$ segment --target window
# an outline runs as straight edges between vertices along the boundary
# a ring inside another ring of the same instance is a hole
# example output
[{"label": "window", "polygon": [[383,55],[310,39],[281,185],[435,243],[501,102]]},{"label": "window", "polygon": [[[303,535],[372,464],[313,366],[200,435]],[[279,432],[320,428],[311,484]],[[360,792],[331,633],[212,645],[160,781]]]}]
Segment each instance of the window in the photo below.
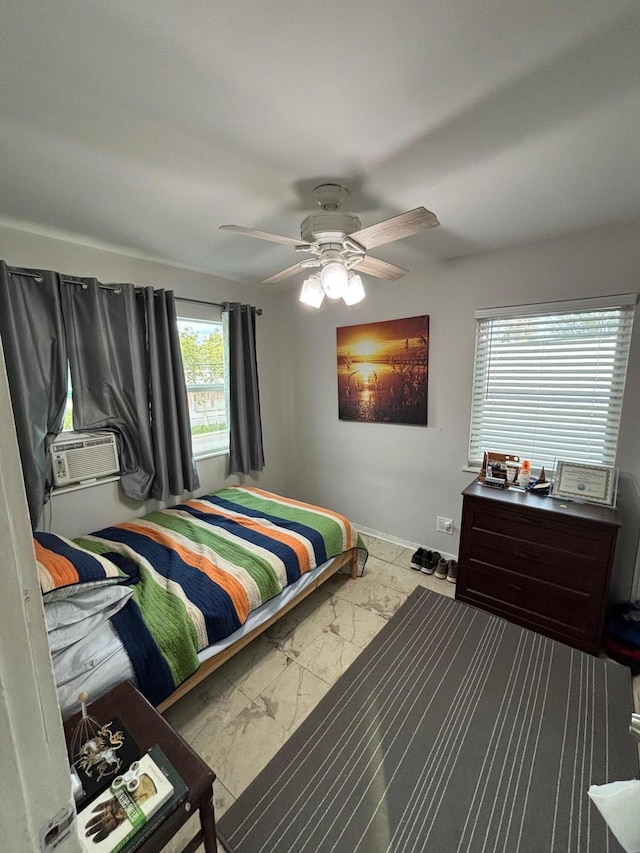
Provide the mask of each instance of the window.
[{"label": "window", "polygon": [[206,320],[181,316],[178,320],[178,327],[187,389],[194,457],[198,458],[228,449],[229,440],[225,385],[223,325],[221,321]]},{"label": "window", "polygon": [[[189,313],[196,313],[195,317],[178,317],[178,327],[188,399],[194,457],[199,458],[228,450],[229,440],[225,383],[223,325],[221,319],[201,319],[205,315],[215,313],[220,316],[211,306],[201,306],[197,308],[189,307]],[[73,413],[71,376],[68,372],[68,391],[62,431],[73,430]]]},{"label": "window", "polygon": [[606,465],[615,465],[621,412],[636,294],[476,311],[477,328],[469,454],[469,465],[480,466],[484,450],[517,454],[532,461],[533,466],[552,468],[556,459]]},{"label": "window", "polygon": [[62,431],[73,431],[73,408],[72,393],[71,376],[69,366],[67,366],[67,394]]}]

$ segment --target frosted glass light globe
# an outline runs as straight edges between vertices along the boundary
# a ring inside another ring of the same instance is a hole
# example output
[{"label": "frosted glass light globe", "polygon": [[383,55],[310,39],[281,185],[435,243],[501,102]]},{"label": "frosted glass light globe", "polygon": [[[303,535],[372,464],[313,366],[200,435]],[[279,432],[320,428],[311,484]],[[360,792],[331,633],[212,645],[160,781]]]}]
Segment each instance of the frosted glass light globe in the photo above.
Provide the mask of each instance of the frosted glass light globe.
[{"label": "frosted glass light globe", "polygon": [[318,277],[313,277],[304,281],[299,299],[299,301],[315,308],[320,308],[326,294]]},{"label": "frosted glass light globe", "polygon": [[360,276],[356,274],[350,273],[348,285],[343,297],[344,301],[347,305],[353,305],[358,303],[365,297],[365,293],[362,281]]},{"label": "frosted glass light globe", "polygon": [[347,288],[348,280],[348,273],[346,268],[342,263],[336,262],[330,262],[323,267],[320,274],[323,287],[328,297],[335,299],[343,297]]}]

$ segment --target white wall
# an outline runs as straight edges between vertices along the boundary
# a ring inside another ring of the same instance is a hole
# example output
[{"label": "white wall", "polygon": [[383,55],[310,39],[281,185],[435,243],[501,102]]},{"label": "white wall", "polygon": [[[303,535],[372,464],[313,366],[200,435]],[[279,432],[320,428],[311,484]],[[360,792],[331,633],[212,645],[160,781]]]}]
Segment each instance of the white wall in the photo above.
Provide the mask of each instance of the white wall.
[{"label": "white wall", "polygon": [[[457,553],[462,490],[474,477],[462,470],[466,464],[475,337],[474,309],[479,308],[640,291],[640,221],[525,246],[446,262],[435,262],[413,248],[400,254],[399,244],[387,246],[380,256],[409,268],[411,272],[396,284],[366,278],[367,299],[358,306],[325,305],[318,311],[301,307],[292,291],[287,309],[293,331],[288,369],[288,392],[296,423],[291,489],[302,498],[338,508],[360,525],[445,552]],[[337,416],[336,327],[410,316],[430,315],[429,407],[427,428],[339,421]],[[629,597],[640,514],[640,316],[633,339],[620,440],[620,507],[624,525],[619,541],[612,591],[616,598]],[[455,537],[434,532],[437,515],[455,518]]]},{"label": "white wall", "polygon": [[[0,226],[0,255],[9,265],[49,269],[75,276],[93,276],[104,282],[125,282],[175,290],[176,296],[213,301],[242,301],[261,307],[264,311],[257,321],[257,347],[259,360],[261,402],[266,465],[262,473],[244,479],[276,492],[286,492],[288,459],[286,434],[290,424],[283,411],[281,373],[283,330],[278,294],[265,288],[236,282],[57,239]],[[45,509],[41,526],[72,537],[152,511],[160,505],[155,500],[142,505],[123,496],[116,482],[55,496]],[[197,494],[204,494],[239,481],[238,476],[226,478],[227,456],[220,456],[197,462],[201,486]]]}]

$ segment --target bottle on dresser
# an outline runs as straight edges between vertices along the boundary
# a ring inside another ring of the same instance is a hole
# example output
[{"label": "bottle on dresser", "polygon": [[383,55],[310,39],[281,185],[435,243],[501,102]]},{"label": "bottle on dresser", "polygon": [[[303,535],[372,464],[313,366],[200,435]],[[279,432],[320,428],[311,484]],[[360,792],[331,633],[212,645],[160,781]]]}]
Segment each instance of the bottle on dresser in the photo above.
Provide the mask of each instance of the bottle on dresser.
[{"label": "bottle on dresser", "polygon": [[518,477],[518,485],[523,488],[528,488],[530,484],[531,474],[531,465],[529,460],[523,459],[520,465],[520,469]]}]

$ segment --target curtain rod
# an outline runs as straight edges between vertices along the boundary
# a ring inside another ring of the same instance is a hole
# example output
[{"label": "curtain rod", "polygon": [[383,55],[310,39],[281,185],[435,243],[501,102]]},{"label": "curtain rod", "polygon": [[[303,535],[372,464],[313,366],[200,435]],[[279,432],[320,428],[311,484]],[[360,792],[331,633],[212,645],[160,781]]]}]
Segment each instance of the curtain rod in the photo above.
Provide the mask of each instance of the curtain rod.
[{"label": "curtain rod", "polygon": [[[224,303],[215,302],[176,296],[176,301],[179,301],[224,308]],[[36,271],[16,270],[9,269],[9,275],[21,275],[31,277],[41,281],[44,280],[42,273]],[[87,282],[78,279],[79,277],[74,278],[62,275],[60,275],[60,279],[66,283],[82,285]],[[111,285],[99,283],[100,288],[112,290],[120,292],[120,285]],[[261,308],[257,308],[256,313],[261,316],[263,312]]]},{"label": "curtain rod", "polygon": [[[8,269],[9,275],[32,277],[38,281],[45,281],[42,272],[17,269]],[[73,278],[68,276],[58,274],[61,281],[72,284],[82,285],[86,285],[86,281],[78,277]],[[120,285],[110,285],[99,283],[98,287],[105,289],[120,291]]]},{"label": "curtain rod", "polygon": [[[189,303],[205,305],[219,307],[224,309],[224,303],[220,303],[211,301],[202,300],[189,298],[176,296],[176,301],[189,302]],[[261,308],[257,308],[256,312],[259,316],[263,313]]]}]

